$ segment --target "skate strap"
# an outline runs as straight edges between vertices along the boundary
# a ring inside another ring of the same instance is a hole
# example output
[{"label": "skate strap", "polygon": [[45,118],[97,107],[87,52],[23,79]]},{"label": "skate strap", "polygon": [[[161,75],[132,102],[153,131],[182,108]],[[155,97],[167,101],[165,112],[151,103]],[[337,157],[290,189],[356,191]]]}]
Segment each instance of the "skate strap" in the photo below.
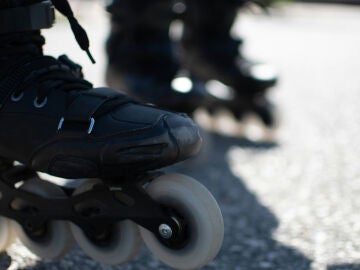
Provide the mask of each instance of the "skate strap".
[{"label": "skate strap", "polygon": [[0,34],[18,32],[22,32],[34,30],[46,29],[51,27],[55,21],[55,15],[53,6],[51,1],[42,1],[44,2],[34,4],[29,6],[22,6],[6,9],[0,10]]},{"label": "skate strap", "polygon": [[103,88],[96,89],[92,89],[88,91],[80,93],[78,97],[71,103],[66,112],[64,118],[65,121],[79,122],[83,122],[88,123],[102,105],[107,102],[118,97],[115,94],[111,95],[102,95],[98,92]]},{"label": "skate strap", "polygon": [[99,112],[104,105],[112,102],[118,106],[121,104],[132,102],[132,100],[121,94],[107,88],[95,88],[87,91],[81,92],[73,101],[67,109],[65,115],[60,121],[58,127],[58,132],[64,130],[64,126],[69,124],[73,126],[77,124],[83,124],[88,125],[88,134],[91,134],[93,129],[95,125],[95,118],[99,113]]}]

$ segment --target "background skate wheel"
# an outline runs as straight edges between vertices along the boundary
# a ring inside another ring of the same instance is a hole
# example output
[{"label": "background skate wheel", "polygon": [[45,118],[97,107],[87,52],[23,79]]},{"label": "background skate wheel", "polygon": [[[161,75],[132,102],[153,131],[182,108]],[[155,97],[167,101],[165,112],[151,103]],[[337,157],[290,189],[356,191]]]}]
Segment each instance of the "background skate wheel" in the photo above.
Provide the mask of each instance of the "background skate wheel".
[{"label": "background skate wheel", "polygon": [[[76,241],[84,252],[93,259],[101,263],[111,265],[122,264],[127,262],[134,258],[138,254],[143,243],[139,231],[138,226],[131,221],[127,220],[114,224],[111,233],[111,239],[107,240],[106,242],[102,241],[101,245],[96,244],[94,241],[90,240],[80,228],[74,224],[71,224],[71,230]],[[96,184],[102,183],[100,180],[89,180],[75,190],[74,196],[89,190]]]},{"label": "background skate wheel", "polygon": [[147,230],[140,227],[140,231],[144,241],[153,254],[166,264],[177,269],[196,269],[201,267],[212,261],[219,251],[221,247],[224,235],[224,227],[222,215],[219,207],[216,201],[208,190],[200,183],[189,177],[177,174],[170,174],[161,176],[148,185],[147,191],[150,196],[155,200],[179,213],[188,225],[189,233],[189,238],[187,243],[182,249],[172,249],[162,244],[154,234]]},{"label": "background skate wheel", "polygon": [[[61,258],[73,247],[74,241],[70,229],[69,223],[64,221],[50,221],[41,232],[37,232],[36,235],[30,235],[24,231],[23,227],[17,223],[13,222],[14,229],[21,242],[32,252],[41,258],[50,259]],[[47,198],[66,198],[64,191],[59,187],[55,185],[37,178],[34,178],[24,183],[20,188],[21,190]],[[19,202],[16,202],[16,207],[20,209],[28,206],[19,200]]]},{"label": "background skate wheel", "polygon": [[16,235],[12,227],[11,221],[8,218],[4,217],[0,217],[0,253],[6,250],[14,241],[16,237]]}]

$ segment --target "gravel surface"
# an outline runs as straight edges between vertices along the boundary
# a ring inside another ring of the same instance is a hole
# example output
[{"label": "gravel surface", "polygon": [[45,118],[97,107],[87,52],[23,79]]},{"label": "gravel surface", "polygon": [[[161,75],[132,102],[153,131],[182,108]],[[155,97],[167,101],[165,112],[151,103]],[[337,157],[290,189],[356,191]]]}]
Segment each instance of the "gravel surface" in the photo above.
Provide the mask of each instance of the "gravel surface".
[{"label": "gravel surface", "polygon": [[[277,133],[276,143],[264,143],[211,133],[204,133],[206,140],[204,152],[191,166],[189,162],[173,169],[194,176],[208,186],[220,203],[224,216],[226,231],[224,246],[217,259],[204,269],[239,270],[265,269],[278,270],[353,270],[360,269],[360,180],[359,154],[360,150],[360,8],[325,5],[297,4],[275,11],[272,17],[244,14],[234,28],[236,34],[241,33],[246,39],[246,51],[248,55],[274,63],[280,68],[282,80],[271,96],[278,105],[281,123]],[[0,259],[0,269],[52,270],[69,269],[93,270],[168,269],[155,258],[144,248],[136,260],[124,266],[112,267],[96,264],[76,248],[61,261],[44,261],[37,258],[19,243],[15,243]],[[100,13],[95,21],[88,16],[83,18],[93,41],[93,48],[100,65],[88,68],[86,57],[80,54],[75,44],[70,41],[66,52],[83,62],[90,76],[97,83],[102,83],[102,72],[105,61],[102,50],[102,43],[107,31],[104,13]],[[65,26],[61,24],[47,34],[50,53],[64,52],[64,48],[53,48],[60,39],[72,38]],[[94,12],[99,8],[95,5]]]}]

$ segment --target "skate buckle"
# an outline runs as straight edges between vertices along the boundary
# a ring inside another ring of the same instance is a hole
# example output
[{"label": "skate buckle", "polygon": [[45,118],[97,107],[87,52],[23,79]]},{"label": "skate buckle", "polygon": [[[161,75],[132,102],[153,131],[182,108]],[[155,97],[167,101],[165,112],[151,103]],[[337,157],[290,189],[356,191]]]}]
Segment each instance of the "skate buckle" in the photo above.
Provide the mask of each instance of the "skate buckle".
[{"label": "skate buckle", "polygon": [[[95,124],[95,120],[92,116],[89,121],[89,125],[87,133],[90,135],[93,131]],[[58,127],[58,131],[62,130],[64,122],[65,122],[65,118],[63,117],[62,117],[59,122]]]}]

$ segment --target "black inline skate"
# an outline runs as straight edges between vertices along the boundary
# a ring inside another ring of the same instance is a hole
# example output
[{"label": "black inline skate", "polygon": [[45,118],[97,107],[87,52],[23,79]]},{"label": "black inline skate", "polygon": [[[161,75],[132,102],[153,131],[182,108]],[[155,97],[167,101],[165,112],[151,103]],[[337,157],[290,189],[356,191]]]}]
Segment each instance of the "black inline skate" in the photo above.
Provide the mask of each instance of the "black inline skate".
[{"label": "black inline skate", "polygon": [[184,24],[183,36],[181,41],[182,49],[182,55],[181,59],[183,64],[191,73],[195,78],[207,81],[207,90],[218,100],[205,104],[208,111],[212,114],[221,109],[228,109],[236,119],[240,120],[249,113],[253,113],[259,117],[265,126],[272,128],[275,124],[273,112],[273,107],[266,97],[268,89],[274,86],[277,81],[277,75],[276,71],[272,66],[249,61],[241,54],[240,49],[242,41],[234,39],[230,34],[231,28],[237,16],[239,7],[243,5],[245,1],[241,0],[228,0],[224,1],[214,0],[185,0],[187,8],[182,17]]},{"label": "black inline skate", "polygon": [[[221,246],[224,230],[221,212],[214,198],[201,184],[188,177],[179,175],[165,175],[155,170],[194,156],[199,149],[201,142],[197,126],[187,116],[136,103],[121,92],[105,88],[93,89],[91,84],[82,78],[81,67],[63,55],[57,59],[43,55],[44,38],[40,35],[40,29],[51,27],[54,21],[54,6],[69,19],[71,27],[80,46],[92,58],[86,33],[76,20],[67,1],[62,0],[44,1],[10,1],[0,1],[0,126],[0,246],[0,251],[4,251],[16,236],[33,252],[40,257],[50,259],[59,258],[68,252],[75,240],[85,253],[100,262],[108,264],[125,263],[136,255],[143,240],[151,251],[169,266],[180,269],[190,269],[202,267],[215,257]],[[75,188],[68,188],[40,178],[38,171],[55,176],[73,179],[98,178],[84,181]]]}]

